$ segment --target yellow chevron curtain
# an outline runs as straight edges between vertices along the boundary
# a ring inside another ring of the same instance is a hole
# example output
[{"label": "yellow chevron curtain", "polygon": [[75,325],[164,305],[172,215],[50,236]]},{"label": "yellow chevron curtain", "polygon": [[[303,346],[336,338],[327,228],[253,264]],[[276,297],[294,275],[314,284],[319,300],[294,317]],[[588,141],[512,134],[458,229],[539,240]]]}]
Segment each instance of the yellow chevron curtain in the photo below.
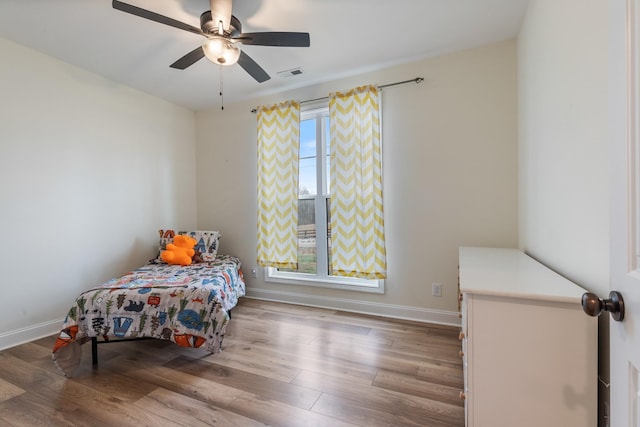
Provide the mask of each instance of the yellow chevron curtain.
[{"label": "yellow chevron curtain", "polygon": [[257,112],[258,128],[258,163],[257,176],[258,228],[257,261],[260,266],[297,269],[298,184],[300,105],[293,100],[276,105],[259,107]]},{"label": "yellow chevron curtain", "polygon": [[373,279],[382,279],[386,277],[386,260],[382,196],[382,153],[380,127],[378,89],[373,86],[362,86],[344,93],[331,94],[329,103],[331,158],[330,182],[331,194],[330,214],[331,222],[331,262],[332,274],[337,275]]}]

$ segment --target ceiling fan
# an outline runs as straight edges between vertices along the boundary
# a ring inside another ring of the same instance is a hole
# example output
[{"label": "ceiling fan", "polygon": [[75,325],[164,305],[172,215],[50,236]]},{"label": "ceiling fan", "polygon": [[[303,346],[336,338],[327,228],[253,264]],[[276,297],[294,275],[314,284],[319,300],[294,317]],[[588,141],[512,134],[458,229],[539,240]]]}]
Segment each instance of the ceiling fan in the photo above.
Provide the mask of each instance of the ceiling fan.
[{"label": "ceiling fan", "polygon": [[128,13],[186,31],[200,35],[206,38],[203,44],[177,60],[170,67],[183,70],[197,62],[205,56],[213,62],[222,65],[231,65],[237,63],[259,83],[269,80],[270,76],[248,55],[239,48],[238,44],[268,46],[295,47],[310,47],[309,33],[297,32],[270,32],[242,33],[242,26],[240,22],[232,13],[232,0],[210,0],[211,10],[203,12],[200,17],[201,29],[148,10],[116,0],[112,0],[112,8]]}]

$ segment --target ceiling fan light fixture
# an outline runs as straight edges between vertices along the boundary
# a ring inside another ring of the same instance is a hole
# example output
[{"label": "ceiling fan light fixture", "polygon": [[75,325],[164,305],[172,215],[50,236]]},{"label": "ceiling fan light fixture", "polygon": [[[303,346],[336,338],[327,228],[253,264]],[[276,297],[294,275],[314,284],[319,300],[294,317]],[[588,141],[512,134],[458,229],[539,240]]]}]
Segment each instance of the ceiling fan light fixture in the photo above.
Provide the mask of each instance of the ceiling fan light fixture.
[{"label": "ceiling fan light fixture", "polygon": [[223,37],[210,37],[203,43],[202,47],[206,57],[211,61],[217,64],[226,66],[235,64],[238,60],[241,52],[239,47],[232,41]]}]

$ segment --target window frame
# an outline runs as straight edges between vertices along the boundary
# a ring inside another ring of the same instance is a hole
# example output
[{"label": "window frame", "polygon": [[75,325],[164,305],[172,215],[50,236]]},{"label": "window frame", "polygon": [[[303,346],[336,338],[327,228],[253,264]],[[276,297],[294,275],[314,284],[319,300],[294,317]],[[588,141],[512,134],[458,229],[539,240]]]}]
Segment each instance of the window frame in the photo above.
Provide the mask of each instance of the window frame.
[{"label": "window frame", "polygon": [[315,199],[316,253],[317,274],[280,271],[274,267],[265,267],[265,281],[279,283],[327,288],[384,294],[385,279],[365,279],[350,277],[334,276],[328,275],[327,220],[327,203],[330,196],[327,192],[329,177],[327,170],[327,145],[326,122],[329,118],[328,100],[301,108],[300,121],[316,119],[316,194],[299,196],[298,199]]}]

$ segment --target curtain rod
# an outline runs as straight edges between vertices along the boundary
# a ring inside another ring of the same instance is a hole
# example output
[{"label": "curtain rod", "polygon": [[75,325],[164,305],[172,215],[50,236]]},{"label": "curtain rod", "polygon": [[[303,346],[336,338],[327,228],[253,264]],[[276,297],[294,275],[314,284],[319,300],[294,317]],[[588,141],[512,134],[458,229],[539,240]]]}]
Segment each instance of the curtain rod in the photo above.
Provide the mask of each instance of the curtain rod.
[{"label": "curtain rod", "polygon": [[[405,84],[413,82],[417,84],[421,83],[425,79],[422,77],[415,77],[417,78],[407,80],[390,83],[378,86],[377,88],[380,89],[393,86]],[[307,100],[299,101],[300,104],[318,101],[329,99],[329,95],[324,97],[321,97]],[[251,110],[251,113],[256,113],[257,109],[255,108]]]}]

